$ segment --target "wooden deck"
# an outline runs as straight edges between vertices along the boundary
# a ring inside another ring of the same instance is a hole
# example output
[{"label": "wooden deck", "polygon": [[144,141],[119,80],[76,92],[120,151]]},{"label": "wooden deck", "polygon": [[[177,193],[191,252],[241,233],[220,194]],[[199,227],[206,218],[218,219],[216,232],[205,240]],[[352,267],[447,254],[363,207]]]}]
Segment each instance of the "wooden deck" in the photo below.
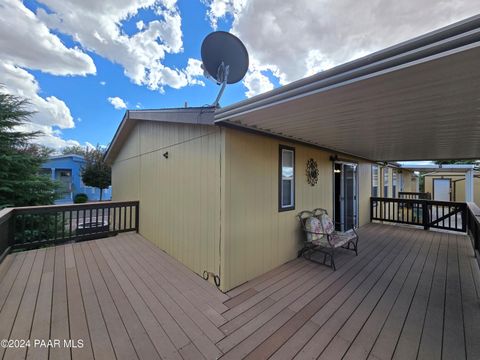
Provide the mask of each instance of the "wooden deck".
[{"label": "wooden deck", "polygon": [[[21,358],[50,359],[217,359],[291,359],[480,359],[480,276],[467,236],[370,223],[360,230],[360,251],[357,257],[345,250],[337,259],[337,271],[300,259],[296,259],[225,294],[221,293],[198,276],[135,233],[129,233],[110,238],[10,254],[0,266],[0,339],[31,339],[30,347],[17,349],[0,347],[0,357],[7,359]],[[34,340],[61,339],[61,346],[43,347]],[[83,340],[84,347],[64,347],[63,339]]]}]

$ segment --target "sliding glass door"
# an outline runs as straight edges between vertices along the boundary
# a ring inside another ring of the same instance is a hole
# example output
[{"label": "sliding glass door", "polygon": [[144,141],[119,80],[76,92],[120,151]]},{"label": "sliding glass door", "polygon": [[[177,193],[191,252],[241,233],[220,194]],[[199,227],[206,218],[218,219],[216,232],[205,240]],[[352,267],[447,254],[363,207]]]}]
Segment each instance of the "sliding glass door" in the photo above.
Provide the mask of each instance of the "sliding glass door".
[{"label": "sliding glass door", "polygon": [[346,231],[351,229],[357,225],[357,164],[344,162],[334,162],[334,219],[336,223],[336,229],[340,231]]}]

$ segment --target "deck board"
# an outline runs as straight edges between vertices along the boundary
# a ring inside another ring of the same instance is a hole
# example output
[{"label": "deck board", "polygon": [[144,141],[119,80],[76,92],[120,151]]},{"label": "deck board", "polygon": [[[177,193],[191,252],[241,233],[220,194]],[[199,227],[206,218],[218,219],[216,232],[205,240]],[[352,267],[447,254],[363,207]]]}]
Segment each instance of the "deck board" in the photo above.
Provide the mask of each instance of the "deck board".
[{"label": "deck board", "polygon": [[465,235],[378,224],[370,224],[360,229],[360,250],[358,256],[342,250],[336,259],[337,271],[302,259],[293,260],[224,294],[137,234],[127,233],[114,237],[10,254],[0,266],[0,337],[12,338],[84,340],[84,348],[38,348],[0,350],[5,359],[218,359],[312,359],[403,359],[480,358],[480,301],[478,295],[480,274],[469,239]]}]

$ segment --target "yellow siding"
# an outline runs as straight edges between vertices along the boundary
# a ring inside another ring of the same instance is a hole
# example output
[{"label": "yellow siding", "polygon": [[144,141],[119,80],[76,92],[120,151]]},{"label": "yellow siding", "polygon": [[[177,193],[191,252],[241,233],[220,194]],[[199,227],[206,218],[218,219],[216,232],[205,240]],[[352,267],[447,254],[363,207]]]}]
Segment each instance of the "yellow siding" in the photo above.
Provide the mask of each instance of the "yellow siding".
[{"label": "yellow siding", "polygon": [[112,167],[112,200],[119,201],[138,200],[140,195],[139,186],[139,180],[141,176],[140,161],[138,156],[139,152],[139,136],[138,127],[135,127],[119,153],[115,162]]},{"label": "yellow siding", "polygon": [[[224,128],[225,137],[224,141],[225,165],[223,171],[224,194],[222,227],[224,254],[221,265],[224,270],[224,289],[230,289],[296,257],[302,243],[301,232],[295,215],[302,210],[310,210],[317,207],[326,208],[331,215],[333,204],[333,168],[329,153],[297,144],[291,144],[271,138]],[[278,212],[278,160],[280,143],[295,147],[296,202],[294,211]],[[369,223],[369,199],[371,192],[371,166],[368,162],[359,165],[359,192],[360,224]],[[317,185],[311,186],[306,182],[305,168],[308,158],[313,158],[317,161],[320,173]]]},{"label": "yellow siding", "polygon": [[[219,275],[220,259],[220,180],[221,138],[220,129],[212,126],[146,122],[139,122],[128,138],[113,165],[113,200],[140,200],[140,234],[199,274],[206,270]],[[168,160],[162,155],[168,151]]]}]

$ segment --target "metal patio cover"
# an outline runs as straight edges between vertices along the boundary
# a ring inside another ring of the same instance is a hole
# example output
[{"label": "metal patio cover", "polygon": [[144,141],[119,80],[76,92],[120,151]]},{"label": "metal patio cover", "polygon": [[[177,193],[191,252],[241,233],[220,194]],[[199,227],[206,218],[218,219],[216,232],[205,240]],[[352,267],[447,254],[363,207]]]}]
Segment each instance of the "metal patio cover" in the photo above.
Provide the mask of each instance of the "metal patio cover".
[{"label": "metal patio cover", "polygon": [[216,111],[215,122],[220,125],[244,128],[302,142],[375,161],[461,159],[480,159],[480,16],[476,16],[436,31],[298,81]]}]

